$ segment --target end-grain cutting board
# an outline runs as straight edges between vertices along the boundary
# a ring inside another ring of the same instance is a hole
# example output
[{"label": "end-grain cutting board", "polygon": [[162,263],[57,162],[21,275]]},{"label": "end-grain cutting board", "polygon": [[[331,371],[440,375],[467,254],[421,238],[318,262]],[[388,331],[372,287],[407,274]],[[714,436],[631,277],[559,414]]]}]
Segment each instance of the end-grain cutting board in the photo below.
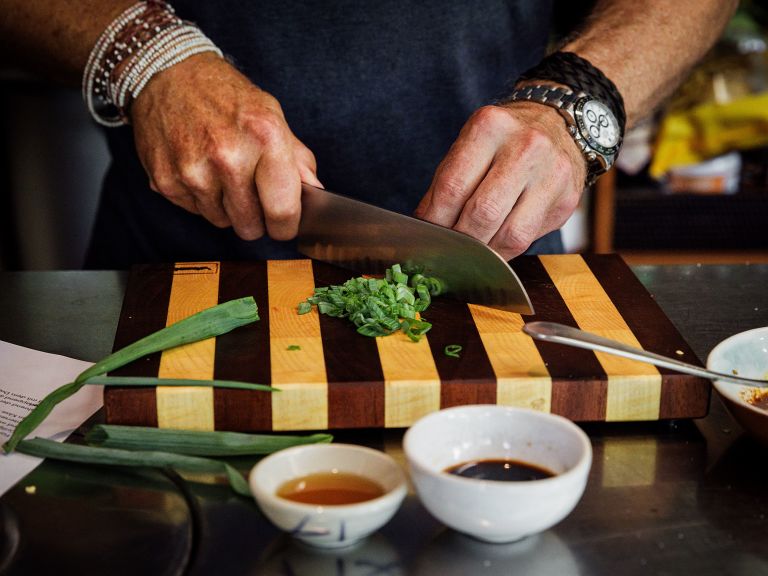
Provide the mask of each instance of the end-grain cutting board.
[{"label": "end-grain cutting board", "polygon": [[[230,299],[254,295],[262,320],[222,336],[146,357],[112,374],[120,375],[239,380],[270,384],[282,389],[279,393],[189,387],[109,388],[105,392],[106,420],[111,423],[197,429],[236,430],[306,430],[369,427],[406,427],[428,412],[460,404],[495,403],[555,412],[577,421],[619,421],[701,417],[707,413],[710,382],[614,356],[533,340],[520,331],[526,321],[547,320],[569,324],[633,345],[700,365],[700,361],[626,264],[617,256],[560,255],[517,258],[512,265],[524,284],[538,314],[528,317],[438,297],[424,314],[434,327],[418,344],[401,334],[375,339],[358,335],[349,321],[311,313],[299,316],[295,307],[318,286],[338,284],[353,276],[350,272],[308,260],[237,263],[201,262],[136,267],[131,273],[115,341],[116,349],[197,311]],[[463,346],[459,360],[445,355],[443,348],[451,343]]]}]

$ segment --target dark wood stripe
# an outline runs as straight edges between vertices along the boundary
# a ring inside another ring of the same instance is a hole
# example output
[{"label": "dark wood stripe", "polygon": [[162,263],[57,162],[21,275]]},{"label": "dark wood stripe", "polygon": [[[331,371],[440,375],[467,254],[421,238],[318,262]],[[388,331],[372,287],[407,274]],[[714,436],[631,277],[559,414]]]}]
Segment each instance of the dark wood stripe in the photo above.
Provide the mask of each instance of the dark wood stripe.
[{"label": "dark wood stripe", "polygon": [[[433,326],[427,336],[436,367],[441,380],[440,397],[440,407],[444,408],[461,405],[486,403],[495,404],[497,400],[497,388],[495,374],[468,306],[450,299],[437,297],[423,315]],[[446,346],[456,344],[462,347],[459,359],[447,356],[444,352]]]},{"label": "dark wood stripe", "polygon": [[[271,382],[269,331],[269,311],[267,277],[267,265],[265,260],[245,263],[225,262],[221,264],[219,283],[219,303],[252,295],[257,302],[260,320],[232,331],[217,338],[214,365],[214,375],[215,379],[236,380],[266,384]],[[214,427],[218,430],[272,430],[271,393],[265,392],[225,389],[214,389]]]},{"label": "dark wood stripe", "polygon": [[[573,420],[582,421],[605,420],[607,400],[607,376],[596,356],[591,351],[536,340],[535,344],[545,363],[552,378],[552,394],[551,411]],[[523,317],[524,321],[529,322],[539,320],[554,321],[573,326],[577,325],[565,302],[547,273],[541,261],[535,256],[522,256],[514,260],[512,267],[522,280],[537,314]]]},{"label": "dark wood stripe", "polygon": [[[320,315],[320,326],[328,384],[328,428],[384,427],[385,399],[384,378],[375,339],[358,335],[353,324],[347,320]],[[341,284],[357,274],[319,262],[313,262],[313,274],[316,287]]]},{"label": "dark wood stripe", "polygon": [[[134,267],[129,276],[113,348],[116,351],[144,337],[165,327],[173,277],[173,264],[166,265],[143,265]],[[158,424],[155,388],[127,388],[107,387],[104,392],[105,419],[108,423],[153,426]],[[155,353],[111,372],[112,376],[146,376],[153,377],[158,375],[161,353]]]},{"label": "dark wood stripe", "polygon": [[[619,255],[585,255],[584,260],[597,278],[628,326],[644,349],[701,366],[703,365],[694,352],[629,267]],[[659,419],[704,416],[707,412],[711,387],[708,380],[676,373],[667,369],[659,368],[662,378],[661,400]]]}]

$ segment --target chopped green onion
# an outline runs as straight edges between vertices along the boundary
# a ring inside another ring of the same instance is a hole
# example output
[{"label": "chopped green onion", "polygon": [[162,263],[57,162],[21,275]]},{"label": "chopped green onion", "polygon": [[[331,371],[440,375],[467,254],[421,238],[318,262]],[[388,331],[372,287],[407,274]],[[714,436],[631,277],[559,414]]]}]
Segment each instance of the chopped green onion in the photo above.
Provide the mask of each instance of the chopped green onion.
[{"label": "chopped green onion", "polygon": [[81,373],[73,382],[63,385],[46,396],[17,426],[9,439],[3,446],[6,452],[12,452],[19,441],[29,435],[48,415],[57,404],[76,393],[88,379],[111,371],[152,353],[227,333],[240,326],[259,320],[257,305],[252,296],[228,302],[206,309],[147,336],[113,353]]},{"label": "chopped green onion", "polygon": [[288,351],[296,351],[301,350],[301,346],[297,345],[289,345],[287,348]]},{"label": "chopped green onion", "polygon": [[86,434],[85,439],[88,444],[93,446],[131,450],[140,450],[150,446],[158,450],[181,454],[203,456],[235,456],[268,454],[292,446],[317,443],[327,443],[333,441],[333,436],[329,434],[318,434],[299,436],[251,434],[220,431],[197,431],[97,424]]},{"label": "chopped green onion", "polygon": [[444,355],[455,358],[460,358],[459,354],[462,349],[462,345],[451,344],[444,347]]},{"label": "chopped green onion", "polygon": [[124,377],[94,376],[85,381],[84,384],[91,385],[114,386],[194,386],[239,389],[263,391],[278,392],[281,390],[267,385],[238,381],[220,380],[177,379],[150,377]]},{"label": "chopped green onion", "polygon": [[341,285],[316,288],[312,296],[298,305],[298,314],[307,313],[314,304],[320,313],[335,317],[348,318],[357,328],[357,332],[363,335],[373,337],[388,335],[401,330],[413,341],[417,341],[433,326],[422,319],[418,319],[418,314],[427,309],[431,302],[431,297],[440,293],[443,289],[442,282],[436,278],[427,277],[420,273],[416,273],[410,278],[400,265],[396,264],[385,271],[385,279],[359,277],[350,279]]},{"label": "chopped green onion", "polygon": [[302,315],[310,312],[312,308],[312,306],[309,302],[305,301],[302,302],[298,304],[298,314]]},{"label": "chopped green onion", "polygon": [[31,440],[21,440],[17,442],[16,448],[19,452],[38,457],[92,464],[117,465],[121,466],[171,468],[178,471],[201,473],[225,474],[233,490],[240,495],[250,497],[251,493],[247,481],[235,468],[225,462],[196,456],[191,456],[158,451],[136,451],[94,447],[58,442],[41,438],[35,438]]}]

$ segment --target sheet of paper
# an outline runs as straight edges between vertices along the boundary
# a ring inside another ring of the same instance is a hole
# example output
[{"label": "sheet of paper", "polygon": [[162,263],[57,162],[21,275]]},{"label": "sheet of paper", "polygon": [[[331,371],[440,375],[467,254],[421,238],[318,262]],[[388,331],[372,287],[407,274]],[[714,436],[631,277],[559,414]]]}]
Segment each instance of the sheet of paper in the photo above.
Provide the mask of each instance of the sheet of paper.
[{"label": "sheet of paper", "polygon": [[[73,380],[80,373],[91,365],[91,363],[62,356],[42,352],[0,341],[0,444],[8,439],[17,423],[33,409],[43,397],[56,388]],[[57,406],[31,437],[43,437],[62,441],[90,416],[103,405],[103,390],[101,386],[85,386],[80,391]],[[7,491],[40,463],[42,459],[16,453],[0,455],[0,496]]]}]

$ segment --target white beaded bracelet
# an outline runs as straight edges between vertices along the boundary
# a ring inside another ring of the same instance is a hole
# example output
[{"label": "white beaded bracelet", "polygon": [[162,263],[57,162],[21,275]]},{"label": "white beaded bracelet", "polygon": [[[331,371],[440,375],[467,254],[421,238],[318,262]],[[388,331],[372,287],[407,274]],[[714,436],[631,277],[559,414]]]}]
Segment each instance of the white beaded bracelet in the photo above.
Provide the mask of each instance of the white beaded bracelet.
[{"label": "white beaded bracelet", "polygon": [[159,0],[146,0],[131,6],[114,20],[100,36],[90,54],[83,75],[83,96],[90,113],[97,123],[111,127],[128,124],[127,112],[131,104],[155,75],[196,54],[212,52],[223,58],[221,50],[197,27],[176,17],[172,7]]},{"label": "white beaded bracelet", "polygon": [[101,71],[97,64],[103,59],[108,48],[114,41],[119,31],[144,11],[146,6],[146,2],[140,2],[130,7],[125,11],[108,26],[97,41],[89,56],[84,72],[82,89],[84,98],[91,114],[98,122],[102,119],[100,113],[96,111],[96,106],[94,102],[95,96],[101,100],[101,106],[108,104],[105,89],[97,86],[97,74]]}]

